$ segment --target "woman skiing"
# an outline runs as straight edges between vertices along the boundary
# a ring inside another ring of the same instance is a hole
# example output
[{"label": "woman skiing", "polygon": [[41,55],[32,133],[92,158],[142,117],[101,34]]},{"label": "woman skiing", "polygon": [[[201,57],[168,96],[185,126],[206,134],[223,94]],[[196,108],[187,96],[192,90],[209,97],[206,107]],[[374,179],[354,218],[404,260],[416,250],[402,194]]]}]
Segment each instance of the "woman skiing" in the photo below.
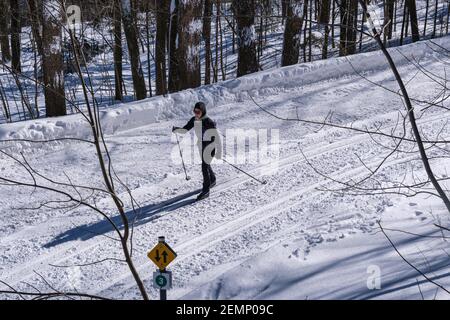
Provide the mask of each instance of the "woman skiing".
[{"label": "woman skiing", "polygon": [[180,134],[184,134],[195,128],[195,132],[198,139],[198,146],[201,153],[203,181],[203,190],[197,198],[197,200],[202,200],[208,198],[210,194],[210,189],[216,185],[216,176],[212,169],[211,164],[214,157],[220,158],[221,149],[220,146],[220,137],[217,130],[216,124],[212,119],[208,117],[206,105],[202,102],[198,102],[194,108],[194,116],[183,128],[173,127],[173,133]]}]

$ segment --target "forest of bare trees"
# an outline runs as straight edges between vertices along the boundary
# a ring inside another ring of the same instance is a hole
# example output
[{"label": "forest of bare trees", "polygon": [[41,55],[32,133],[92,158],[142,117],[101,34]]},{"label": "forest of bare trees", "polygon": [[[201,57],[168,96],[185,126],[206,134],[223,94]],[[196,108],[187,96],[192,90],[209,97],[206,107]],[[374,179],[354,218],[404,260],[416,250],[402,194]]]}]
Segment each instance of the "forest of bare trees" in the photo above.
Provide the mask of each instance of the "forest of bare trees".
[{"label": "forest of bare trees", "polygon": [[[74,67],[74,50],[78,50],[83,74],[90,79],[90,85],[102,105],[107,106],[121,101],[140,100],[157,95],[162,95],[242,76],[273,67],[285,66],[377,49],[376,43],[370,35],[362,6],[355,0],[192,0],[188,1],[150,0],[100,0],[78,1],[54,0],[0,0],[0,48],[1,52],[0,83],[1,122],[11,122],[46,116],[58,116],[79,112],[84,100],[81,84]],[[374,19],[382,28],[384,45],[390,47],[448,34],[449,12],[449,1],[386,0],[382,1],[367,0],[368,10],[373,12]],[[74,5],[82,8],[78,18]],[[68,26],[68,22],[75,23],[73,28]],[[75,46],[70,40],[73,35]]]}]

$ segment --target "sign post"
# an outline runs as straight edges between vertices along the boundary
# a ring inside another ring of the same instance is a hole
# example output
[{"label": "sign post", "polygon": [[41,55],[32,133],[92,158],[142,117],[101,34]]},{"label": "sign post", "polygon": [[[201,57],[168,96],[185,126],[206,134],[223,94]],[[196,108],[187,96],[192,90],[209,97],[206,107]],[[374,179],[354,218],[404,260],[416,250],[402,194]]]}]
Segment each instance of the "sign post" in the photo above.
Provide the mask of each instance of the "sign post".
[{"label": "sign post", "polygon": [[167,300],[167,290],[172,289],[172,272],[166,270],[169,264],[174,261],[177,256],[175,252],[165,241],[165,237],[158,237],[158,243],[148,254],[148,256],[153,263],[158,267],[158,270],[154,273],[153,277],[154,287],[160,290],[160,300]]}]

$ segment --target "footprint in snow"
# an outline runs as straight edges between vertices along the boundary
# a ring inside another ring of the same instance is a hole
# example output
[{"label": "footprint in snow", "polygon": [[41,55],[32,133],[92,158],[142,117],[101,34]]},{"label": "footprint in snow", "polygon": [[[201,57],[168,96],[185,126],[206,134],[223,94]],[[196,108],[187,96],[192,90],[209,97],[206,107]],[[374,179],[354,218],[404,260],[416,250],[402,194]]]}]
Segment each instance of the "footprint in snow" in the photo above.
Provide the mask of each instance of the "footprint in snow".
[{"label": "footprint in snow", "polygon": [[427,220],[427,217],[422,215],[425,214],[421,211],[415,211],[416,218],[417,216],[419,219],[419,221],[423,221]]}]

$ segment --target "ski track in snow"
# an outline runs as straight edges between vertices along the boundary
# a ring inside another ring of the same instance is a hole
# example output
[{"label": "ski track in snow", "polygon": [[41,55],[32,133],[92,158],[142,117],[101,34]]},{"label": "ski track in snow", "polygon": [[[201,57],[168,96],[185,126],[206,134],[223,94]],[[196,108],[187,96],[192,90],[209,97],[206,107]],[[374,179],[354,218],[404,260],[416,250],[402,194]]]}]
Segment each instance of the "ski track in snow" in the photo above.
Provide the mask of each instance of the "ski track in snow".
[{"label": "ski track in snow", "polygon": [[[21,268],[16,268],[13,272],[9,272],[6,279],[10,285],[16,285],[21,281],[26,280],[30,270],[39,267],[44,266],[49,263],[56,265],[64,264],[65,261],[70,261],[70,258],[80,255],[108,241],[108,239],[84,245],[74,244],[60,245],[60,248],[47,255],[41,255],[35,260],[29,262]],[[297,190],[289,190],[289,195],[281,198],[261,208],[243,215],[239,216],[237,220],[233,219],[213,229],[214,232],[208,231],[202,233],[201,239],[206,235],[211,234],[212,238],[217,233],[221,232],[221,228],[225,228],[228,224],[239,226],[241,220],[248,220],[248,223],[243,223],[243,228],[250,227],[255,223],[250,223],[259,212],[270,209],[274,210],[286,201],[296,197],[312,191],[317,187],[321,186],[324,182],[320,182],[308,187]],[[356,135],[344,140],[332,144],[324,143],[324,146],[318,146],[304,151],[307,158],[312,161],[317,158],[348,147],[353,145],[357,145],[358,142],[370,140],[366,135]],[[232,188],[248,182],[251,179],[245,176],[238,175],[224,183],[219,184],[214,191],[213,199],[217,198],[220,194]],[[281,160],[280,169],[288,169],[293,166],[306,163],[302,155],[295,154]],[[22,238],[27,231],[28,230],[0,239],[0,243],[6,243]],[[441,115],[425,118],[420,123],[422,124],[441,120]],[[177,242],[182,243],[183,248],[198,237],[179,240]],[[267,218],[277,215],[278,211],[271,211]],[[156,205],[152,207],[152,210],[166,207],[162,205]],[[251,173],[257,174],[260,168],[254,168]],[[108,227],[102,230],[94,230],[99,233],[111,229]],[[177,202],[169,201],[164,204],[169,205]],[[54,258],[62,255],[65,257],[58,260]],[[285,178],[281,176],[276,178],[281,181]],[[172,212],[164,215],[175,215],[177,213]],[[78,249],[74,253],[69,252],[74,248]],[[354,170],[360,170],[364,167],[362,165]],[[282,206],[281,212],[286,210],[285,206]],[[374,163],[379,162],[378,158]],[[163,217],[164,213],[158,216]],[[356,151],[360,147],[355,147]],[[301,203],[298,203],[303,205],[304,199]],[[344,169],[345,174],[348,170]],[[272,181],[271,184],[277,184]],[[204,243],[210,243],[208,240]],[[199,246],[191,246],[196,248]]]},{"label": "ski track in snow", "polygon": [[[165,168],[167,152],[171,147],[169,135],[161,134],[162,130],[168,131],[171,123],[165,122],[118,133],[107,137],[121,177],[130,171],[132,190],[141,203],[148,206],[136,227],[134,254],[135,263],[152,295],[156,298],[156,291],[151,286],[153,266],[145,255],[159,236],[164,234],[179,256],[171,267],[175,275],[176,287],[171,296],[181,298],[241,263],[283,241],[305,238],[305,253],[324,242],[335,241],[358,232],[369,232],[390,200],[385,196],[363,197],[339,196],[317,190],[319,187],[336,185],[315,174],[299,150],[304,152],[308,160],[336,179],[362,178],[369,173],[365,166],[377,166],[388,152],[378,144],[374,144],[370,136],[328,128],[317,133],[307,126],[273,120],[250,101],[214,107],[211,117],[218,118],[223,128],[251,127],[247,122],[253,122],[255,127],[265,127],[281,129],[282,141],[280,166],[276,174],[268,177],[269,184],[265,186],[258,185],[242,174],[237,174],[229,167],[217,167],[218,175],[226,182],[219,183],[208,200],[184,207],[169,199],[195,189],[199,182],[198,178],[182,187],[180,168],[174,165]],[[263,106],[290,118],[300,111],[302,117],[323,119],[331,109],[335,112],[333,120],[348,124],[354,121],[359,127],[381,125],[385,133],[395,127],[398,110],[403,110],[401,102],[397,97],[371,85],[354,75],[288,89],[283,92],[268,92],[256,98]],[[0,239],[0,248],[16,248],[17,261],[5,254],[1,257],[0,279],[16,287],[24,286],[23,281],[44,288],[33,271],[37,271],[53,284],[67,282],[68,273],[63,269],[48,265],[69,265],[97,260],[101,257],[110,257],[119,247],[106,237],[92,236],[82,240],[72,239],[43,250],[41,245],[71,228],[64,215],[56,215],[9,233]],[[83,268],[79,290],[117,298],[140,298],[127,267],[110,261],[97,266]],[[419,119],[420,128],[430,137],[437,133],[448,115],[443,112],[438,111]],[[398,169],[415,163],[418,155],[405,154],[384,163],[382,174],[394,174]],[[71,146],[61,145],[52,150],[40,150],[35,152],[57,159],[71,157]],[[421,84],[416,81],[409,84],[411,91],[423,98],[431,99],[434,90],[419,90]],[[369,77],[392,85],[390,72],[378,69]],[[173,181],[168,179],[166,188],[156,189],[153,184],[160,182],[166,183],[160,172],[177,171]],[[78,216],[69,215],[71,222],[78,226],[93,221],[85,215]],[[70,167],[77,166],[77,157],[83,157],[93,150],[85,150],[66,163]],[[101,234],[113,235],[107,226],[101,224],[92,231]],[[145,159],[157,169],[133,166]],[[414,69],[406,67],[400,70],[409,77],[414,77]],[[94,171],[96,166],[87,164],[79,173]],[[258,175],[263,168],[257,166],[250,171]],[[168,192],[174,184],[181,193]],[[364,166],[355,156],[356,152],[366,162]],[[153,181],[140,184],[154,173]],[[431,59],[426,61],[431,68],[436,61]],[[450,137],[450,132],[442,132],[441,137]],[[348,202],[355,206],[355,210],[348,210]],[[190,170],[198,170],[197,166],[190,166]],[[355,105],[361,106],[355,112]]]}]

